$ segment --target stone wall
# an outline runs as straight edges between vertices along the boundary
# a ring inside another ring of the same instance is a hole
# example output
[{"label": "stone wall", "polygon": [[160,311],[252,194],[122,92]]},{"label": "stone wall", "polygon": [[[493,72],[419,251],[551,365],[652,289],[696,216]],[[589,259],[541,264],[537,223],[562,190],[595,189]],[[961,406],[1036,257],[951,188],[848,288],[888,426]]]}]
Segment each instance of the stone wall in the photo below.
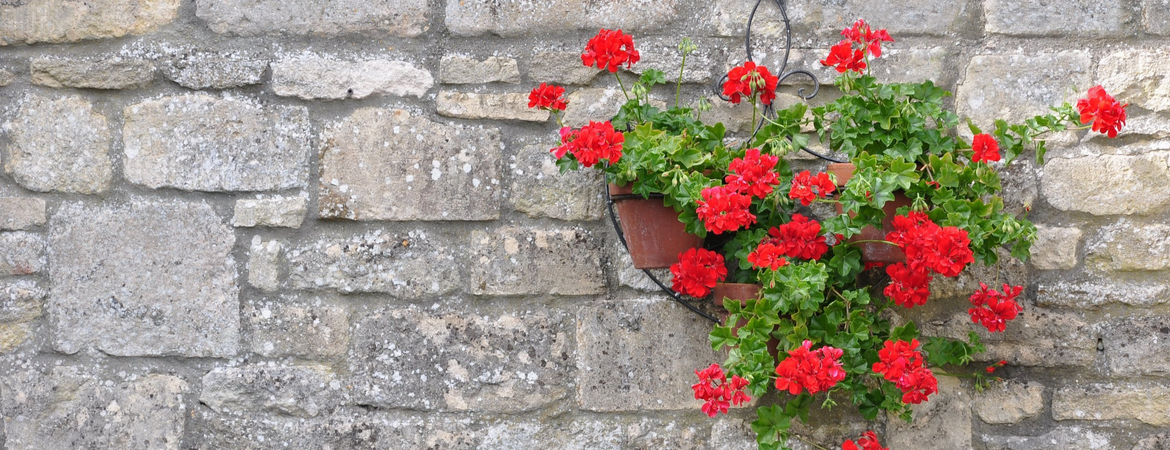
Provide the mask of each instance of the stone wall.
[{"label": "stone wall", "polygon": [[[620,27],[635,35],[646,67],[675,71],[679,37],[692,36],[699,48],[683,76],[685,99],[709,96],[708,85],[744,57],[741,40],[751,0],[193,0],[21,0],[0,2],[0,351],[0,403],[6,448],[186,449],[191,448],[543,448],[754,449],[743,409],[715,420],[702,415],[689,390],[694,370],[722,359],[707,346],[708,323],[662,297],[629,264],[605,218],[597,174],[558,175],[548,152],[556,132],[545,113],[526,109],[526,92],[540,81],[570,85],[569,125],[610,116],[622,96],[612,76],[580,67],[578,53],[598,27]],[[1130,123],[1116,141],[1082,133],[1057,136],[1044,166],[1024,161],[1011,170],[1009,202],[1042,226],[1034,260],[979,271],[1028,286],[1024,314],[1001,335],[987,336],[989,361],[1007,360],[1007,384],[979,393],[960,379],[940,379],[944,392],[919,408],[919,421],[865,424],[846,406],[813,416],[821,426],[800,428],[800,433],[829,447],[872,427],[895,449],[1170,449],[1170,283],[1170,182],[1170,4],[1165,0],[936,1],[790,0],[795,42],[791,68],[810,68],[828,82],[833,74],[816,64],[842,28],[861,16],[897,38],[875,72],[890,81],[933,79],[956,92],[955,106],[978,123],[1030,116],[1100,83],[1130,106]],[[913,312],[929,332],[962,336],[972,325],[959,312],[975,281],[964,278],[942,288],[930,307]],[[775,6],[765,1],[756,24],[756,59],[775,67],[783,35]],[[705,117],[744,132],[751,109],[719,104]],[[820,163],[802,158],[794,163],[816,171]],[[829,87],[815,101],[835,96]]]}]

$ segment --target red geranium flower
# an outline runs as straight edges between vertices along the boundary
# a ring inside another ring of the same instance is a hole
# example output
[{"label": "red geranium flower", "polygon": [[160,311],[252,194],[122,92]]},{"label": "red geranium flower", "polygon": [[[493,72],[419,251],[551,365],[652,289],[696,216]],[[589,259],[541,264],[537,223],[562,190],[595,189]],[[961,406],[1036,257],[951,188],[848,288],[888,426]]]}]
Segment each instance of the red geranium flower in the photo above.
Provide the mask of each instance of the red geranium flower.
[{"label": "red geranium flower", "polygon": [[990,162],[999,161],[1001,157],[998,144],[993,136],[986,134],[978,134],[973,137],[972,147],[974,154],[972,158],[972,162]]},{"label": "red geranium flower", "polygon": [[772,155],[762,155],[759,149],[749,149],[743,158],[736,158],[729,164],[729,170],[732,174],[726,176],[725,181],[728,186],[745,195],[763,198],[773,191],[773,186],[779,184],[778,174],[773,170],[778,163],[779,157]]},{"label": "red geranium flower", "polygon": [[784,254],[782,248],[771,242],[766,241],[760,244],[755,251],[751,252],[747,257],[748,262],[752,264],[754,269],[760,269],[766,267],[772,270],[777,270],[781,267],[788,265],[789,261],[783,258]]},{"label": "red geranium flower", "polygon": [[700,382],[693,384],[694,398],[706,401],[700,410],[712,417],[721,412],[726,414],[731,403],[738,406],[752,400],[744,391],[749,382],[735,374],[729,382],[719,364],[713,364],[706,369],[695,372]]},{"label": "red geranium flower", "polygon": [[793,214],[791,221],[778,227],[774,227],[769,230],[769,237],[764,242],[776,245],[787,257],[814,260],[820,259],[829,248],[826,242],[826,237],[820,234],[821,226],[819,222],[810,219],[800,214]]},{"label": "red geranium flower", "polygon": [[632,36],[624,34],[621,30],[613,30],[601,29],[597,35],[589,40],[582,55],[582,61],[585,66],[595,66],[599,69],[605,69],[615,74],[623,63],[629,68],[640,60],[640,54],[634,47]]},{"label": "red geranium flower", "polygon": [[1078,111],[1081,115],[1080,120],[1082,124],[1093,123],[1091,130],[1105,134],[1114,139],[1126,121],[1126,108],[1128,104],[1123,105],[1118,102],[1104,90],[1102,86],[1098,85],[1089,89],[1087,98],[1079,100],[1077,104]]},{"label": "red geranium flower", "polygon": [[903,403],[917,404],[927,400],[928,396],[937,392],[937,380],[929,369],[925,367],[925,360],[920,352],[916,350],[919,346],[919,342],[914,338],[910,342],[902,341],[885,341],[884,348],[878,351],[879,361],[873,364],[872,369],[875,373],[881,374],[885,379],[894,383],[897,388],[903,392]]},{"label": "red geranium flower", "polygon": [[839,360],[843,354],[843,350],[828,346],[823,347],[815,351],[811,351],[811,341],[805,339],[801,346],[788,352],[789,356],[778,364],[776,371],[778,376],[775,382],[776,388],[781,391],[787,390],[791,395],[796,395],[805,390],[812,394],[828,390],[845,378],[846,374]]},{"label": "red geranium flower", "polygon": [[844,442],[842,449],[845,450],[889,450],[889,449],[881,446],[875,432],[871,431],[865,431],[855,444],[851,439]]},{"label": "red geranium flower", "polygon": [[916,272],[933,271],[947,277],[957,276],[968,264],[974,261],[973,252],[969,247],[970,240],[966,231],[955,227],[940,227],[921,212],[910,211],[906,216],[895,216],[892,223],[895,230],[887,234],[886,239],[902,248],[907,258],[907,265]]},{"label": "red geranium flower", "polygon": [[717,235],[729,231],[735,231],[743,227],[756,223],[756,216],[749,211],[751,197],[739,193],[735,188],[728,186],[717,186],[701,190],[702,200],[697,201],[698,207],[696,211],[699,218],[704,221],[704,225],[707,230]]},{"label": "red geranium flower", "polygon": [[567,153],[571,153],[576,160],[586,168],[591,167],[602,160],[606,160],[611,163],[619,161],[621,157],[624,140],[624,135],[614,129],[611,122],[592,122],[579,130],[575,130],[565,127],[560,130],[562,145],[551,150],[558,159],[562,157]]},{"label": "red geranium flower", "polygon": [[703,297],[707,295],[717,282],[722,281],[726,278],[727,274],[723,256],[710,250],[691,248],[679,255],[679,262],[671,266],[670,270],[673,276],[672,289],[679,293],[696,297]]},{"label": "red geranium flower", "polygon": [[789,195],[790,199],[799,200],[802,205],[808,206],[819,197],[823,198],[837,190],[835,185],[831,180],[827,173],[818,173],[816,177],[811,176],[810,171],[804,171],[794,176]]},{"label": "red geranium flower", "polygon": [[852,27],[844,29],[841,33],[848,40],[861,45],[875,58],[881,56],[881,42],[893,42],[892,38],[885,29],[877,30],[873,30],[863,19],[859,19],[854,23]]},{"label": "red geranium flower", "polygon": [[742,97],[752,98],[755,94],[759,94],[761,102],[765,105],[770,105],[775,98],[775,92],[779,78],[772,75],[764,65],[758,65],[751,61],[747,61],[743,65],[732,68],[728,73],[728,79],[723,85],[723,96],[728,96],[733,104],[741,103]]},{"label": "red geranium flower", "polygon": [[852,41],[846,39],[831,47],[828,57],[820,62],[826,66],[836,66],[835,68],[840,74],[851,70],[861,74],[866,69],[865,54],[865,50],[854,50]]},{"label": "red geranium flower", "polygon": [[531,91],[529,95],[529,101],[528,108],[535,108],[564,111],[568,102],[562,96],[566,89],[563,87],[541,83],[541,85]]},{"label": "red geranium flower", "polygon": [[1022,308],[1014,299],[1024,290],[1021,286],[1012,287],[1004,283],[1002,293],[993,290],[981,282],[980,287],[969,299],[975,307],[968,310],[973,322],[979,323],[985,327],[991,332],[1003,332],[1006,328],[1006,322],[1015,319]]},{"label": "red geranium flower", "polygon": [[929,287],[932,277],[929,272],[913,270],[904,263],[897,263],[887,267],[886,271],[892,280],[883,291],[885,295],[893,300],[895,304],[908,308],[924,305],[930,296]]}]

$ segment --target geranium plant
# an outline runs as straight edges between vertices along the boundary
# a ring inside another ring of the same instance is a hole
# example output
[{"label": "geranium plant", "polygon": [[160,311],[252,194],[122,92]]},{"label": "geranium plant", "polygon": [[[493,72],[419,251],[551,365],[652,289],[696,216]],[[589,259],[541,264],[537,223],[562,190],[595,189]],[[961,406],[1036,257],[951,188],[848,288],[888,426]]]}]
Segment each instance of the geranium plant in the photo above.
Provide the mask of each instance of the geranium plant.
[{"label": "geranium plant", "polygon": [[[937,392],[941,366],[969,364],[983,348],[973,330],[965,340],[921,336],[912,321],[895,326],[886,310],[918,307],[928,302],[933,280],[957,276],[974,263],[996,264],[1002,250],[1021,260],[1028,258],[1036,230],[1031,222],[1005,208],[999,172],[1025,151],[1034,151],[1038,162],[1044,158],[1046,135],[1060,131],[1090,129],[1114,137],[1126,121],[1125,107],[1097,86],[1074,106],[1067,103],[1017,125],[998,119],[986,133],[947,108],[943,100],[951,94],[929,81],[918,83],[882,83],[868,71],[893,37],[858,20],[820,63],[836,68],[841,98],[814,108],[800,102],[783,109],[763,108],[775,105],[778,76],[750,61],[731,69],[722,87],[725,98],[753,109],[753,135],[731,146],[722,125],[700,122],[704,105],[681,107],[676,83],[674,104],[664,109],[652,106],[648,94],[656,85],[668,83],[664,73],[647,69],[628,88],[617,72],[640,61],[633,39],[620,31],[603,30],[589,41],[581,62],[613,73],[628,101],[610,122],[592,122],[580,129],[560,128],[560,145],[552,150],[563,170],[600,167],[612,184],[631,185],[635,195],[661,195],[692,234],[707,237],[704,247],[684,251],[671,269],[673,290],[692,297],[706,297],[719,281],[760,284],[756,297],[723,302],[728,315],[709,335],[714,349],[727,349],[727,361],[696,372],[695,398],[702,401],[701,411],[712,416],[775,391],[781,402],[759,408],[752,426],[762,449],[786,448],[793,419],[807,420],[810,406],[830,407],[844,400],[856,406],[862,416],[873,421],[883,411],[911,420],[910,405],[926,402]],[[1019,313],[1022,287],[981,285],[970,297],[972,326],[1002,333]],[[814,139],[853,163],[846,182],[829,173],[793,172],[784,156],[804,148]],[[532,90],[530,106],[550,110],[559,118],[566,105],[563,88],[544,85]],[[877,434],[870,432],[842,443],[844,449],[882,449]],[[868,261],[862,249],[875,244],[896,250],[892,261]],[[1004,361],[966,375],[983,384]],[[813,203],[830,203],[837,213],[815,217]],[[683,40],[683,66],[695,46]]]}]

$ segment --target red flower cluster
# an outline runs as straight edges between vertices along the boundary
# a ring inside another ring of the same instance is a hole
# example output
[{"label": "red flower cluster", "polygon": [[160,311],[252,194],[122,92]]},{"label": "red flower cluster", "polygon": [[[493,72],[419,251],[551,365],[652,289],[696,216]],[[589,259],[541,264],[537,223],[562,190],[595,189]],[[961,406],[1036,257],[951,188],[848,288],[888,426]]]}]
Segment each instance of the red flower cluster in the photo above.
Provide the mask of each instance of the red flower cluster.
[{"label": "red flower cluster", "polygon": [[743,158],[736,158],[729,164],[729,170],[732,174],[726,176],[725,181],[729,187],[742,194],[762,199],[773,191],[773,186],[779,184],[778,174],[773,170],[778,163],[779,157],[772,155],[761,155],[760,149],[749,149]]},{"label": "red flower cluster", "polygon": [[1114,139],[1126,121],[1126,108],[1128,104],[1121,104],[1105,91],[1102,86],[1098,85],[1089,89],[1087,98],[1078,100],[1077,108],[1081,116],[1080,120],[1083,125],[1093,121],[1092,130],[1105,134]]},{"label": "red flower cluster", "polygon": [[750,212],[751,197],[740,193],[733,186],[716,186],[701,190],[702,200],[697,201],[698,207],[696,211],[699,219],[703,220],[705,228],[716,235],[729,231],[735,231],[742,227],[750,226],[756,222],[756,216]]},{"label": "red flower cluster", "polygon": [[640,60],[640,53],[635,49],[632,36],[624,34],[621,30],[613,30],[601,29],[597,35],[589,40],[581,57],[585,66],[595,66],[599,69],[606,69],[615,74],[623,63],[629,68]]},{"label": "red flower cluster", "polygon": [[732,68],[728,73],[728,79],[723,85],[723,95],[728,96],[733,104],[741,103],[743,97],[752,98],[755,94],[759,94],[761,102],[765,105],[770,105],[775,98],[775,92],[779,78],[773,75],[764,65],[757,65],[753,62],[747,61],[743,65]]},{"label": "red flower cluster", "polygon": [[792,186],[788,196],[792,199],[799,200],[802,205],[808,206],[819,197],[823,198],[835,191],[836,187],[827,174],[822,172],[813,177],[809,171],[804,171],[793,177]]},{"label": "red flower cluster", "polygon": [[1022,309],[1015,299],[1024,289],[1020,286],[1012,287],[1004,283],[1002,293],[996,291],[980,282],[980,288],[968,299],[975,307],[968,310],[973,322],[979,323],[992,332],[1001,332],[1005,330],[1007,321],[1014,320]]},{"label": "red flower cluster", "polygon": [[847,71],[854,71],[861,74],[866,68],[865,55],[865,50],[854,50],[852,42],[848,40],[843,40],[830,48],[830,52],[826,59],[820,61],[822,65],[829,66],[836,66],[835,68],[839,73],[843,73]]},{"label": "red flower cluster", "polygon": [[998,144],[993,136],[986,134],[978,134],[973,137],[972,147],[974,154],[972,158],[972,162],[990,162],[999,161],[1001,157]]},{"label": "red flower cluster", "polygon": [[723,256],[710,250],[691,248],[679,255],[679,262],[671,266],[670,270],[673,276],[672,289],[679,293],[696,297],[703,297],[707,295],[717,282],[724,280],[727,274]]},{"label": "red flower cluster", "polygon": [[812,341],[804,340],[801,346],[788,352],[789,357],[780,362],[776,369],[777,377],[775,385],[779,391],[786,391],[795,396],[805,389],[811,394],[828,390],[845,378],[846,374],[840,362],[843,351],[834,347],[826,346],[815,351],[811,350]]},{"label": "red flower cluster", "polygon": [[[828,249],[825,236],[821,235],[821,226],[819,222],[810,219],[800,214],[793,214],[791,221],[778,227],[774,227],[769,230],[769,237],[763,240],[755,253],[759,253],[758,258],[773,258],[783,255],[793,258],[816,260],[820,258]],[[780,253],[772,257],[770,253]]]},{"label": "red flower cluster", "polygon": [[[850,71],[861,73],[866,69],[867,65],[865,61],[867,52],[874,57],[881,57],[881,42],[893,42],[893,40],[885,29],[875,31],[863,20],[858,20],[853,26],[842,31],[844,39],[832,47],[827,58],[820,62],[826,66],[834,66],[839,73]],[[855,45],[861,47],[855,49]]]},{"label": "red flower cluster", "polygon": [[727,414],[730,403],[739,406],[752,399],[744,391],[749,382],[737,375],[733,375],[729,383],[719,364],[713,364],[709,367],[701,371],[697,370],[695,372],[700,382],[693,384],[694,398],[707,402],[701,407],[702,411],[712,417],[721,412]]},{"label": "red flower cluster", "polygon": [[933,278],[929,272],[923,271],[914,271],[903,263],[899,263],[887,266],[886,271],[892,280],[883,291],[885,295],[893,300],[895,304],[908,308],[924,305],[930,296],[929,285]]},{"label": "red flower cluster", "polygon": [[881,57],[882,52],[881,47],[881,42],[893,42],[892,38],[885,29],[878,30],[874,30],[863,19],[859,19],[854,23],[852,27],[844,29],[841,33],[847,40],[861,45],[875,58]]},{"label": "red flower cluster", "polygon": [[875,432],[871,431],[865,431],[855,444],[852,439],[845,441],[841,450],[889,450],[889,449],[881,446],[879,441]]},{"label": "red flower cluster", "polygon": [[937,380],[929,369],[925,367],[925,361],[921,353],[917,350],[919,343],[916,338],[909,342],[901,341],[885,341],[884,348],[878,351],[879,361],[873,364],[872,369],[876,373],[882,374],[886,380],[893,382],[897,388],[903,392],[902,402],[909,404],[917,404],[927,400],[929,395],[937,393]]},{"label": "red flower cluster", "polygon": [[1007,364],[1007,360],[1002,360],[998,362],[985,368],[985,370],[988,374],[992,374],[998,369],[1002,367]]},{"label": "red flower cluster", "polygon": [[612,163],[619,161],[621,157],[624,140],[624,135],[615,130],[611,122],[592,122],[579,130],[575,130],[565,127],[560,130],[562,145],[551,150],[558,159],[563,157],[566,153],[570,153],[586,168],[591,167],[604,159]]},{"label": "red flower cluster", "polygon": [[531,91],[529,95],[529,101],[528,108],[540,108],[540,109],[564,111],[567,106],[567,101],[562,97],[565,91],[563,87],[541,83],[541,85]]},{"label": "red flower cluster", "polygon": [[752,264],[754,269],[760,269],[766,267],[772,270],[777,270],[781,267],[788,265],[789,261],[783,258],[784,253],[780,246],[771,240],[766,239],[752,252],[747,257],[748,262]]},{"label": "red flower cluster", "polygon": [[970,263],[974,261],[973,251],[969,248],[970,240],[966,231],[955,227],[941,227],[929,219],[924,213],[911,211],[905,216],[896,216],[893,221],[894,231],[887,234],[885,239],[903,248],[908,262],[895,264],[886,268],[893,281],[885,288],[884,293],[898,304],[907,308],[924,304],[929,294],[929,284],[932,279],[931,272],[948,277],[957,276]]}]

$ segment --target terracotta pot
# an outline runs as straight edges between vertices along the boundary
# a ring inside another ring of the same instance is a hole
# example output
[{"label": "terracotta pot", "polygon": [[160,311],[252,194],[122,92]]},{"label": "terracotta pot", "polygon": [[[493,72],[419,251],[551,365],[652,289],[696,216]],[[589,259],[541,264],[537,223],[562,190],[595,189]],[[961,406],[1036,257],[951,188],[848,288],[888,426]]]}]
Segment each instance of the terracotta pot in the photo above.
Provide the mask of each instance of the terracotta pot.
[{"label": "terracotta pot", "polygon": [[[748,300],[760,298],[762,285],[745,283],[717,283],[712,292],[715,303],[722,307],[725,301],[739,301],[742,308]],[[775,359],[778,355],[778,351],[779,341],[775,338],[771,338],[767,344],[768,351]],[[746,320],[741,319],[736,324],[732,326],[732,332],[735,336],[739,328],[746,325]],[[725,321],[729,314],[724,314],[723,318]]]},{"label": "terracotta pot", "polygon": [[[703,239],[686,232],[685,225],[679,219],[679,214],[671,208],[664,205],[661,199],[634,198],[615,200],[615,205],[621,226],[634,267],[641,269],[652,269],[667,268],[678,262],[679,254],[689,249],[700,247]],[[620,187],[611,184],[609,187],[610,195],[632,195],[631,186]]]},{"label": "terracotta pot", "polygon": [[[882,221],[882,229],[876,229],[871,226],[864,227],[859,234],[853,236],[847,241],[851,242],[859,240],[884,240],[886,235],[893,230],[892,222],[898,208],[909,205],[913,202],[900,190],[894,192],[894,199],[885,203],[883,207],[884,217]],[[899,247],[884,243],[872,242],[858,245],[862,255],[863,262],[895,263],[905,261],[905,254]],[[829,163],[827,170],[836,176],[837,186],[843,186],[851,179],[856,167],[850,163]],[[842,206],[837,203],[836,208],[838,214],[843,212]]]}]

